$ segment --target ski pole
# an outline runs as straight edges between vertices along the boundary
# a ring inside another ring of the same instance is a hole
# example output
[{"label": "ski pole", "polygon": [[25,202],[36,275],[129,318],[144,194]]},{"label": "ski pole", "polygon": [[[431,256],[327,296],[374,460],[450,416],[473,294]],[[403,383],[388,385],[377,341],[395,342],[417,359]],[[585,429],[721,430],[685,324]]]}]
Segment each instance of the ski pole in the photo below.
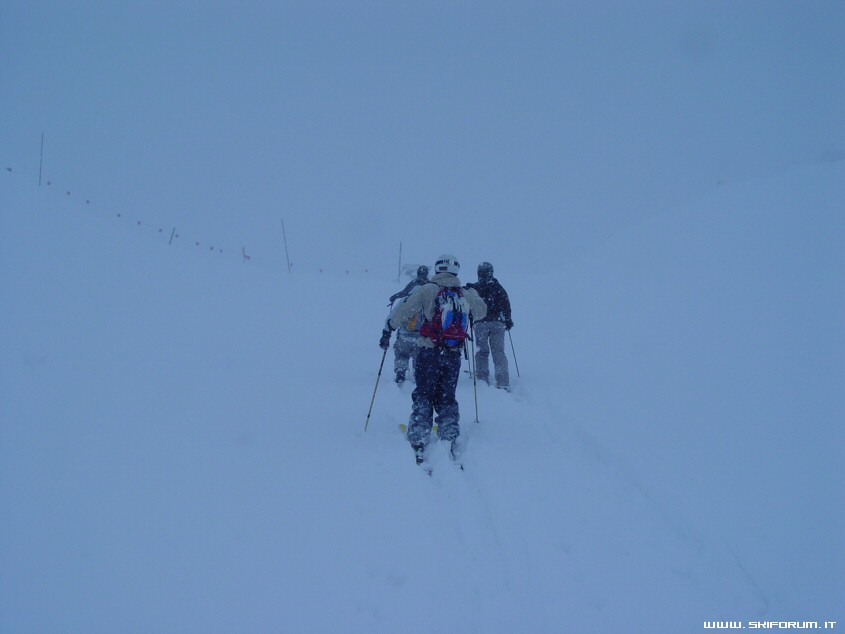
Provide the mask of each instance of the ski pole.
[{"label": "ski pole", "polygon": [[364,430],[367,431],[369,421],[373,407],[375,399],[377,389],[382,372],[383,366],[385,361],[388,348],[385,348],[379,369],[375,385],[374,390],[366,420]]},{"label": "ski pole", "polygon": [[472,356],[471,361],[471,369],[473,381],[473,385],[475,405],[475,423],[479,423],[478,410],[477,388],[477,384],[475,362],[474,337],[474,331],[473,320],[470,318],[470,330],[471,334],[470,339]]},{"label": "ski pole", "polygon": [[517,360],[515,354],[512,337],[509,329],[508,331],[508,336],[510,341],[515,367],[517,372],[517,376],[520,377]]}]

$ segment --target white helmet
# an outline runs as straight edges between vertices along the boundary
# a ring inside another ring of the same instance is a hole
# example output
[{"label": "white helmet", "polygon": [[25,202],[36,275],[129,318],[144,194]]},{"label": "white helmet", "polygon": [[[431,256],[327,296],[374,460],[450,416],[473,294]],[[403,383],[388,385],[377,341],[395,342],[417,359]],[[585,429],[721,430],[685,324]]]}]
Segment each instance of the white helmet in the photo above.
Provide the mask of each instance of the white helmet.
[{"label": "white helmet", "polygon": [[445,272],[457,275],[460,269],[460,265],[457,259],[453,255],[441,255],[436,261],[435,266],[435,273],[441,273]]}]

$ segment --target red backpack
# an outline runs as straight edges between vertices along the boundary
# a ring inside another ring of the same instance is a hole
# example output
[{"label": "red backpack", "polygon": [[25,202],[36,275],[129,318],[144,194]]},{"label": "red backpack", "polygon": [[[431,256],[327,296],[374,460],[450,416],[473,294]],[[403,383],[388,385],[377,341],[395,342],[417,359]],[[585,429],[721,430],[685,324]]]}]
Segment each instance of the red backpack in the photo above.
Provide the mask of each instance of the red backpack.
[{"label": "red backpack", "polygon": [[469,316],[469,309],[467,301],[460,287],[445,287],[441,286],[435,298],[435,310],[431,321],[426,321],[420,329],[420,335],[430,338],[437,345],[443,345],[452,348],[461,346],[468,336],[467,332]]}]

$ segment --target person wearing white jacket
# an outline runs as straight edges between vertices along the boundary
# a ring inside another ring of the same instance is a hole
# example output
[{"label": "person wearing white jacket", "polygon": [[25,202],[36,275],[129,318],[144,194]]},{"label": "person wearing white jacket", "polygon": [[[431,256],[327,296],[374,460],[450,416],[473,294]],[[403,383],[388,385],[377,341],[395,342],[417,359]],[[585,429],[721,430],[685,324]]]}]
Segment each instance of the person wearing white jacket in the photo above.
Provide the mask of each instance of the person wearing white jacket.
[{"label": "person wearing white jacket", "polygon": [[[444,255],[437,259],[433,280],[415,291],[393,313],[388,322],[390,330],[397,329],[417,312],[421,310],[424,318],[418,342],[420,348],[415,367],[416,386],[412,395],[413,403],[407,437],[414,450],[418,463],[423,462],[425,447],[430,437],[436,411],[439,439],[451,442],[452,455],[456,458],[461,449],[459,419],[459,407],[455,395],[461,364],[461,359],[468,319],[479,320],[484,318],[488,308],[475,290],[462,288],[458,275],[460,264],[454,256]],[[382,348],[389,344],[389,331],[381,340]]]}]

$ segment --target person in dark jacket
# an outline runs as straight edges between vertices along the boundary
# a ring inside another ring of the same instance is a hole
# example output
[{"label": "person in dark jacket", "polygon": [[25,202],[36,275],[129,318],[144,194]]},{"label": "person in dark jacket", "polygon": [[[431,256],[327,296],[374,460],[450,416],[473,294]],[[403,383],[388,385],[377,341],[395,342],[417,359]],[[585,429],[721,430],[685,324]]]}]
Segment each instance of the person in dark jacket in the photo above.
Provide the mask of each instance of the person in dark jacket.
[{"label": "person in dark jacket", "polygon": [[397,299],[408,297],[414,290],[417,286],[421,286],[429,282],[428,278],[429,270],[427,266],[422,265],[417,268],[417,277],[409,282],[404,289],[392,295],[389,300],[391,306]]},{"label": "person in dark jacket", "polygon": [[508,361],[505,353],[504,332],[512,328],[511,305],[507,292],[493,275],[493,266],[488,262],[482,262],[477,268],[478,282],[466,286],[475,289],[488,307],[486,317],[474,323],[474,333],[477,346],[475,358],[475,369],[477,379],[490,383],[490,374],[488,357],[492,355],[495,372],[495,384],[497,388],[510,390]]}]

